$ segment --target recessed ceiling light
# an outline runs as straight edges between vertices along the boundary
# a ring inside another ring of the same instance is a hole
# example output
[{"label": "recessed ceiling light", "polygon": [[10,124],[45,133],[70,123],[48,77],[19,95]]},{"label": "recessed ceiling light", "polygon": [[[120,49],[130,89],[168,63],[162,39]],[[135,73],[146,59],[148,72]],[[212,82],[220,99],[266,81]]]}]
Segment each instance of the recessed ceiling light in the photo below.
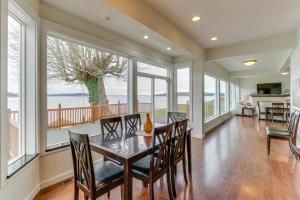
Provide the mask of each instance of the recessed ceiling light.
[{"label": "recessed ceiling light", "polygon": [[290,73],[288,72],[282,72],[281,75],[288,75]]},{"label": "recessed ceiling light", "polygon": [[256,64],[257,62],[257,60],[245,60],[247,61],[243,61],[243,64],[246,66],[251,66]]},{"label": "recessed ceiling light", "polygon": [[144,35],[144,39],[148,39],[149,38],[148,35]]},{"label": "recessed ceiling light", "polygon": [[167,50],[171,50],[171,48],[169,47],[167,47]]},{"label": "recessed ceiling light", "polygon": [[195,16],[192,18],[192,22],[193,20],[195,22],[200,20],[200,17],[199,16]]},{"label": "recessed ceiling light", "polygon": [[218,40],[218,37],[212,37],[211,40],[214,41]]}]

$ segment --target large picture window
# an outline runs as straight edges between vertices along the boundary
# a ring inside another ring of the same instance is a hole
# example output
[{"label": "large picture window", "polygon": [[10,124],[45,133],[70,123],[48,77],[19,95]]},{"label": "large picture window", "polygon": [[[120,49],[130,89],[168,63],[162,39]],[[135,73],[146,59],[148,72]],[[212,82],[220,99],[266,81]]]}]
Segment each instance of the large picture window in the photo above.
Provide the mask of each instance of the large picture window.
[{"label": "large picture window", "polygon": [[47,150],[68,144],[68,139],[67,128],[79,132],[87,132],[91,134],[99,134],[99,121],[101,118],[128,114],[127,107],[127,78],[128,58],[104,50],[52,35],[47,35],[47,104],[48,120],[47,143]]},{"label": "large picture window", "polygon": [[227,82],[226,82],[222,80],[220,80],[220,88],[219,97],[220,101],[219,99],[220,107],[220,114],[223,114],[228,111],[227,100],[228,102],[227,98],[228,97],[227,88]]},{"label": "large picture window", "polygon": [[204,108],[205,120],[207,120],[214,117],[217,114],[216,111],[217,100],[216,95],[216,78],[208,75],[205,75],[204,78],[204,102],[205,100]]}]

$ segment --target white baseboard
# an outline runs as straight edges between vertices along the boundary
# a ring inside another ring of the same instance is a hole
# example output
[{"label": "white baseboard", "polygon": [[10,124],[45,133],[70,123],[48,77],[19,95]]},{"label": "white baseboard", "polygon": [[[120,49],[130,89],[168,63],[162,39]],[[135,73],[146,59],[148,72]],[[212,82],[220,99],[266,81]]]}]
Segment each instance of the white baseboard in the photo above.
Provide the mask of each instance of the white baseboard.
[{"label": "white baseboard", "polygon": [[40,188],[41,190],[46,188],[57,183],[67,179],[73,176],[74,174],[73,175],[73,170],[71,170],[59,175],[43,181],[41,182],[40,183]]},{"label": "white baseboard", "polygon": [[33,200],[36,195],[37,195],[40,190],[40,186],[38,183],[33,190],[28,194],[30,195],[26,195],[28,196],[24,199],[27,200]]},{"label": "white baseboard", "polygon": [[[63,181],[69,178],[73,177],[74,173],[73,174],[73,170],[69,170],[71,171],[66,171],[68,172],[63,173],[51,178],[40,182],[40,190],[44,189],[59,182]],[[103,161],[103,158],[101,158],[94,161],[95,164],[100,162]]]}]

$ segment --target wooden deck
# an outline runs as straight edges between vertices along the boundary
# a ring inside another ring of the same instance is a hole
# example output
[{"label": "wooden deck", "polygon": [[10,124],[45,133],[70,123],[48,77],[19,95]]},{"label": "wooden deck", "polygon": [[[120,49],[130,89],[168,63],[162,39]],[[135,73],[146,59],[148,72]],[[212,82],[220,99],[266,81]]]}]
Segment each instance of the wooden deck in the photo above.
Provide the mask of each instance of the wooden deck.
[{"label": "wooden deck", "polygon": [[[176,183],[178,199],[193,200],[219,200],[224,199],[233,200],[237,199],[246,200],[250,199],[295,200],[300,199],[300,161],[296,161],[289,153],[287,141],[272,141],[270,157],[267,155],[266,146],[266,134],[265,132],[266,122],[250,118],[235,117],[211,132],[204,140],[192,139],[193,159],[193,174],[188,185],[185,186],[180,167],[178,173]],[[73,199],[73,183],[58,184],[39,193],[35,200],[69,200]],[[134,199],[148,199],[148,192],[141,182],[134,180]],[[155,193],[155,199],[168,199],[167,193],[166,180],[156,182]],[[111,192],[111,199],[120,199],[120,187]],[[98,199],[108,199],[104,196]],[[268,125],[272,124],[268,121]],[[277,125],[282,127],[282,124]]]}]

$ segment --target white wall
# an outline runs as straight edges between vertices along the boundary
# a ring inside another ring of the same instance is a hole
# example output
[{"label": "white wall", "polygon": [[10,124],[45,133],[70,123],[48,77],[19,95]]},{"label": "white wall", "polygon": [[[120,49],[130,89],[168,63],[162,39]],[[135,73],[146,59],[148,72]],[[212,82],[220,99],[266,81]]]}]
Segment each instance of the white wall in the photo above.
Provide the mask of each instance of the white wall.
[{"label": "white wall", "polygon": [[[216,77],[217,79],[226,81],[228,84],[228,88],[227,92],[229,93],[229,85],[230,81],[232,81],[236,83],[238,83],[238,80],[231,80],[230,77],[230,72],[229,72],[219,65],[212,61],[208,62],[207,62],[205,66],[205,74],[207,74]],[[216,117],[206,122],[204,122],[204,133],[208,133],[208,132],[221,124],[232,116],[232,114],[229,110],[229,100],[228,103],[228,110],[229,112]],[[203,102],[203,107],[204,105],[204,100]],[[202,115],[204,116],[204,112]]]},{"label": "white wall", "polygon": [[250,78],[240,78],[240,88],[241,96],[248,95],[249,95],[252,93],[257,93],[257,84],[266,83],[274,83],[281,82],[282,84],[282,92],[283,94],[285,90],[289,90],[290,92],[290,76],[288,75],[272,75],[268,76],[261,76]]}]

